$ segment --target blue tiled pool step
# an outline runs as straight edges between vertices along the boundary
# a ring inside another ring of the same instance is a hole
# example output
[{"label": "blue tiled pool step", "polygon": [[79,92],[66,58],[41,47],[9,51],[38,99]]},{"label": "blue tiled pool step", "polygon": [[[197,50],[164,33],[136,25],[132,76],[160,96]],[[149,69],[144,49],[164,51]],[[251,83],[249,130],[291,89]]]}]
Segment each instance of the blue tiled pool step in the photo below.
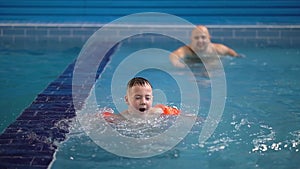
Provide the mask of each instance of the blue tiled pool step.
[{"label": "blue tiled pool step", "polygon": [[[69,131],[69,123],[76,115],[73,103],[72,92],[72,81],[75,62],[72,62],[57,79],[50,83],[46,89],[37,96],[30,106],[26,108],[16,120],[16,121],[9,125],[6,129],[0,136],[0,169],[11,168],[48,168],[49,164],[51,164],[55,152],[57,148],[57,143],[66,140],[66,135]],[[100,64],[95,78],[97,79],[99,75],[108,61],[110,56],[113,52],[117,45],[113,49],[108,52]],[[90,84],[82,84],[82,90],[89,91],[93,85]]]}]

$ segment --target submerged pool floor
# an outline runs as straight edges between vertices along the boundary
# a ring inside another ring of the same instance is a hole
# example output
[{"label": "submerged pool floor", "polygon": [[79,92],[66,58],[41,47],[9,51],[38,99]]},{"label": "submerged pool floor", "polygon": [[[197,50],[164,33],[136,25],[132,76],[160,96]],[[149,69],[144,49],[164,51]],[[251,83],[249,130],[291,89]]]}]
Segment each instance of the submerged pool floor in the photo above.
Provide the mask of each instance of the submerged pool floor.
[{"label": "submerged pool floor", "polygon": [[16,121],[9,125],[6,129],[0,136],[0,168],[47,168],[53,159],[53,155],[58,147],[54,143],[62,141],[66,138],[65,134],[68,133],[68,125],[65,120],[75,117],[75,112],[72,101],[72,76],[74,63],[68,66],[66,70],[41,93],[36,98],[30,106],[26,108],[20,116],[16,120]]},{"label": "submerged pool floor", "polygon": [[[75,60],[65,70],[59,77],[48,85],[46,89],[39,94],[37,96],[30,106],[28,106],[14,122],[8,126],[0,136],[0,168],[48,168],[53,160],[57,148],[57,143],[66,140],[66,135],[69,131],[69,121],[76,116],[76,113],[73,102],[72,89],[72,83]],[[110,56],[114,51],[117,45],[106,53],[98,68],[95,79],[97,79],[99,75],[108,61]],[[80,88],[85,91],[89,91],[91,89],[92,85],[83,82]],[[88,96],[83,95],[82,99]]]}]

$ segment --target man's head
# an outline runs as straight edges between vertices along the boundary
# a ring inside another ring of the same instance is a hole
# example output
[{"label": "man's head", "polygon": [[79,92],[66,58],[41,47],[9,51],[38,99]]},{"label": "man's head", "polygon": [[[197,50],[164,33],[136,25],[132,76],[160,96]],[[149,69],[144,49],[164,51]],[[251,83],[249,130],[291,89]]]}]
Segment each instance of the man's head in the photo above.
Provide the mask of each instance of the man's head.
[{"label": "man's head", "polygon": [[128,111],[135,111],[144,112],[148,110],[152,107],[153,98],[152,91],[152,86],[148,80],[144,78],[140,77],[135,77],[128,82],[127,87],[127,92],[125,98],[125,100],[129,107]]},{"label": "man's head", "polygon": [[207,27],[200,25],[193,29],[191,36],[191,46],[194,50],[199,51],[205,51],[208,46],[210,42],[210,35],[208,30]]}]

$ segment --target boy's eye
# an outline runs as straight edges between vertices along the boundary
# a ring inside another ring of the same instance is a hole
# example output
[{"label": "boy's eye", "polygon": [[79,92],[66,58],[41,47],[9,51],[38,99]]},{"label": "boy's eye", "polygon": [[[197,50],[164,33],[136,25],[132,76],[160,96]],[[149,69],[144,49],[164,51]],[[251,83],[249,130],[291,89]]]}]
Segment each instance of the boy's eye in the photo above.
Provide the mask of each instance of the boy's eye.
[{"label": "boy's eye", "polygon": [[[136,101],[137,100],[142,99],[142,96],[135,96]],[[151,96],[146,96],[145,99],[147,100],[151,100]]]}]

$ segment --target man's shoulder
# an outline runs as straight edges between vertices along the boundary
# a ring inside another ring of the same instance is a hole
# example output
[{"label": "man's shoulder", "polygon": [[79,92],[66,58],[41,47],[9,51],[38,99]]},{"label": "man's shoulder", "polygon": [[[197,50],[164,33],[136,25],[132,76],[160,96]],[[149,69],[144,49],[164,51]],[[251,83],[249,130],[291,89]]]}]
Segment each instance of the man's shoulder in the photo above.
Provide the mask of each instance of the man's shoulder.
[{"label": "man's shoulder", "polygon": [[186,45],[184,46],[182,46],[181,49],[185,54],[186,55],[194,55],[195,53],[190,46]]}]

